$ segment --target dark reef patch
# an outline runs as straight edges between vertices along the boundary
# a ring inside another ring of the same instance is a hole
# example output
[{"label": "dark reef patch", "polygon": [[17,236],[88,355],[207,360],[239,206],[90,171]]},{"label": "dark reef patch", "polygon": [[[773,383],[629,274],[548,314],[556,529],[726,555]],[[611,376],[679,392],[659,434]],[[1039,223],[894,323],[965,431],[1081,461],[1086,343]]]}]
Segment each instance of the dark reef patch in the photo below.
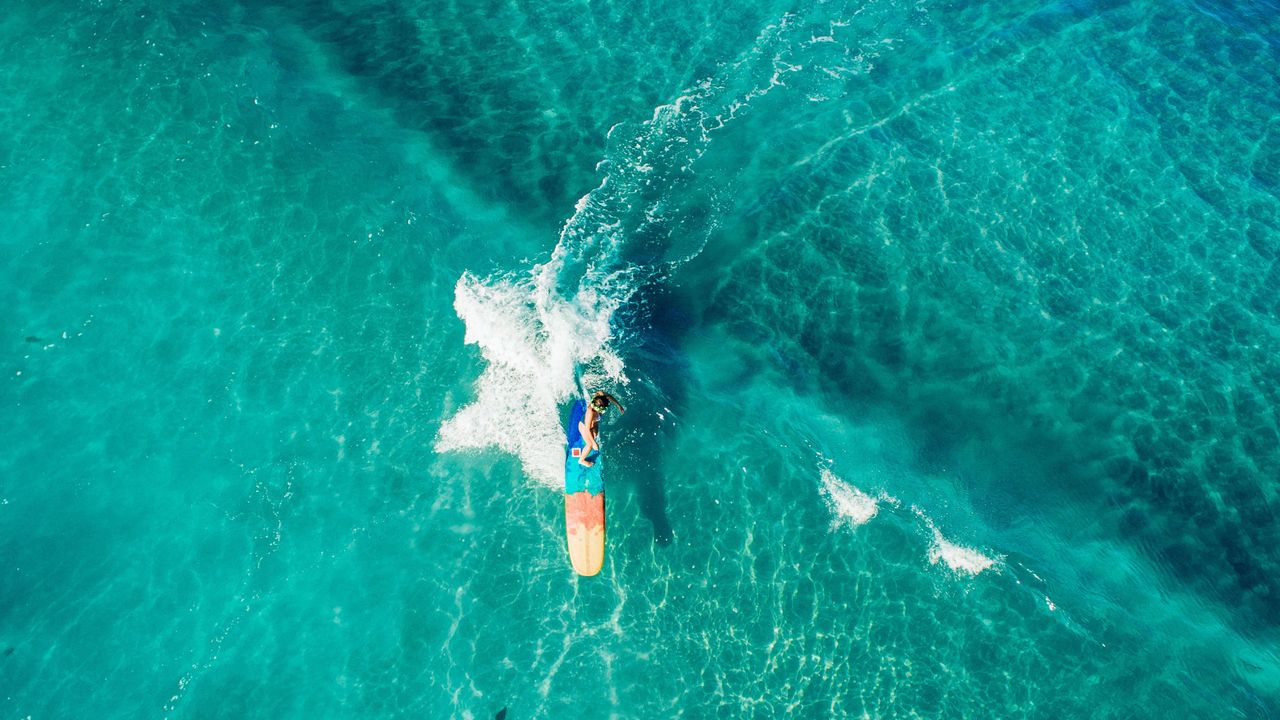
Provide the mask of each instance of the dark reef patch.
[{"label": "dark reef patch", "polygon": [[647,121],[655,106],[670,101],[703,70],[715,63],[698,56],[701,48],[746,46],[759,28],[751,12],[723,20],[714,2],[700,11],[709,19],[705,25],[658,25],[665,9],[656,6],[643,11],[600,3],[570,3],[554,6],[529,6],[503,1],[420,3],[315,0],[278,5],[269,12],[285,16],[331,53],[335,67],[355,78],[377,104],[385,105],[404,127],[425,132],[477,193],[547,227],[557,228],[571,212],[577,199],[600,182],[597,165],[605,154],[607,133],[615,123]]}]

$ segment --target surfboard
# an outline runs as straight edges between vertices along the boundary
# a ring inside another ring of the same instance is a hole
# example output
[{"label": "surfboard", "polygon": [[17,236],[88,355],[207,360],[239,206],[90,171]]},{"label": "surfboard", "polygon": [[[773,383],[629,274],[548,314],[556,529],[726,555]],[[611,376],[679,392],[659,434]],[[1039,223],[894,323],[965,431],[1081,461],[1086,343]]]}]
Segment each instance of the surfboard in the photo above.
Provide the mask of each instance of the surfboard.
[{"label": "surfboard", "polygon": [[601,471],[602,459],[598,450],[592,453],[593,466],[587,468],[579,462],[585,442],[578,427],[586,413],[586,402],[578,399],[572,407],[566,429],[565,492],[566,531],[570,560],[575,571],[584,576],[593,576],[599,573],[603,563],[605,544],[605,498]]}]

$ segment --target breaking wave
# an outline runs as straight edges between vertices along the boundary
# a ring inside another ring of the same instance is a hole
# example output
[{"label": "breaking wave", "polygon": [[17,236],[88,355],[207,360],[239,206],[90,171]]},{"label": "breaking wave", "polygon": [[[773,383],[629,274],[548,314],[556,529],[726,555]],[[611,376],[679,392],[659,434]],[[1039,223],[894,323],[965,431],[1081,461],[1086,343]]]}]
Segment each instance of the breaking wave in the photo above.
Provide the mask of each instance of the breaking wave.
[{"label": "breaking wave", "polygon": [[558,486],[562,479],[562,434],[559,409],[578,392],[628,382],[620,352],[618,312],[646,284],[659,279],[699,253],[714,224],[714,197],[707,195],[705,179],[694,189],[694,164],[706,151],[713,135],[737,118],[754,100],[783,85],[785,76],[803,69],[783,59],[801,29],[790,15],[764,29],[747,52],[665,105],[657,107],[650,119],[636,126],[620,123],[610,130],[601,184],[581,198],[564,226],[549,260],[522,274],[483,278],[465,272],[455,286],[455,311],[466,326],[465,343],[478,345],[486,366],[475,383],[475,399],[443,423],[436,440],[437,452],[494,448],[518,457],[527,476],[544,485]]},{"label": "breaking wave", "polygon": [[821,473],[821,490],[833,515],[833,527],[845,527],[854,528],[864,524],[876,516],[879,508],[875,499],[839,478],[827,468],[822,468]]},{"label": "breaking wave", "polygon": [[[894,507],[899,506],[899,501],[883,493],[876,499],[837,476],[829,468],[823,467],[820,471],[820,491],[832,515],[832,528],[857,528],[876,518],[882,500]],[[931,535],[932,539],[928,552],[928,559],[932,565],[944,565],[957,574],[975,576],[995,566],[997,561],[975,549],[955,543],[945,538],[932,520],[919,507],[913,506],[911,510],[918,520]]]},{"label": "breaking wave", "polygon": [[942,563],[959,574],[976,575],[992,567],[995,561],[974,549],[953,543],[945,539],[937,529],[933,527],[933,543],[929,551],[929,560],[936,565]]}]

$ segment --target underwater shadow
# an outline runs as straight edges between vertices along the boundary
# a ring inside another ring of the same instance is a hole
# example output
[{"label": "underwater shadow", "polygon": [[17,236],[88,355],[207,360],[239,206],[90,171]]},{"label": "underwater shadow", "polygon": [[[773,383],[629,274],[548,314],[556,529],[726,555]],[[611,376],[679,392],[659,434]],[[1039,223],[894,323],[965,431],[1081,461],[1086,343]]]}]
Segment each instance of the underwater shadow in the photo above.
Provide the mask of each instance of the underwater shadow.
[{"label": "underwater shadow", "polygon": [[[598,68],[580,63],[553,74],[528,69],[564,60],[550,51],[537,55],[511,37],[508,24],[492,21],[495,8],[475,3],[439,5],[387,4],[354,8],[334,0],[305,0],[301,2],[271,3],[254,11],[254,21],[267,28],[284,20],[294,24],[323,51],[325,60],[359,86],[367,101],[388,111],[400,127],[425,134],[474,193],[491,202],[502,203],[532,221],[553,229],[562,222],[561,212],[599,182],[594,168],[605,149],[606,115],[592,110],[591,98],[572,91],[579,85],[566,79]],[[540,23],[539,17],[515,14],[510,21]],[[549,113],[549,97],[564,105]]]},{"label": "underwater shadow", "polygon": [[628,436],[625,447],[620,449],[621,461],[640,470],[632,475],[641,512],[653,527],[655,544],[666,546],[674,541],[674,532],[668,514],[666,495],[666,460],[673,452],[674,433],[680,420],[689,416],[689,382],[691,367],[680,345],[694,321],[681,298],[669,289],[658,287],[656,282],[645,292],[641,292],[642,301],[634,311],[632,327],[641,328],[623,358],[636,379],[629,400],[639,412],[637,428]]}]

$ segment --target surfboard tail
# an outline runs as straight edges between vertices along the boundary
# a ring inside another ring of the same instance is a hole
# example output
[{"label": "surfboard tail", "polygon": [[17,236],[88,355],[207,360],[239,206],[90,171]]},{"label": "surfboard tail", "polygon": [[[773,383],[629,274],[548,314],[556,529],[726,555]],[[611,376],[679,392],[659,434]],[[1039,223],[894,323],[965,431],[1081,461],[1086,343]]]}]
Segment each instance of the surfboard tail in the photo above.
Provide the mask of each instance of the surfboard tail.
[{"label": "surfboard tail", "polygon": [[566,511],[566,532],[570,557],[574,570],[579,574],[585,576],[593,576],[599,573],[603,564],[605,544],[605,498],[603,492],[594,495],[586,490],[565,495]]}]

